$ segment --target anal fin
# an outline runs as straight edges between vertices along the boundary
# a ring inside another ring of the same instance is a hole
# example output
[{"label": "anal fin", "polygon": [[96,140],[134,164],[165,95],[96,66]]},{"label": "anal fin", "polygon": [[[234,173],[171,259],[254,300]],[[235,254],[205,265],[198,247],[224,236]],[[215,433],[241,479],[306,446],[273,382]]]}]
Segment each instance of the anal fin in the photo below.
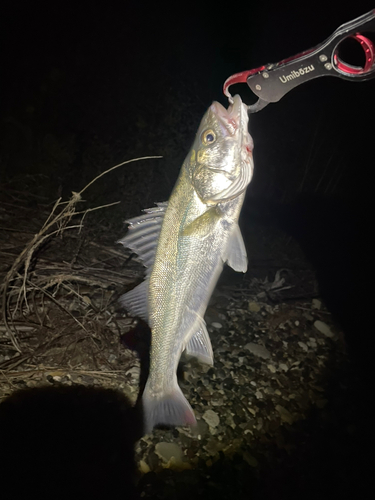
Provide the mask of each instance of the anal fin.
[{"label": "anal fin", "polygon": [[204,320],[200,319],[198,331],[191,337],[186,346],[185,352],[188,356],[192,356],[197,358],[201,362],[206,364],[213,365],[213,352],[209,336]]}]

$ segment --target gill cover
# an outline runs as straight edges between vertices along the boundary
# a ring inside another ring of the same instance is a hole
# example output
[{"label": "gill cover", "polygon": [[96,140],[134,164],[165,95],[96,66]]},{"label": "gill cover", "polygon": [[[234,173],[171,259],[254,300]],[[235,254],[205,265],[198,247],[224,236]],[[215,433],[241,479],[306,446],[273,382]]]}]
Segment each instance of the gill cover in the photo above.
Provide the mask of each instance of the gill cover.
[{"label": "gill cover", "polygon": [[193,186],[203,203],[214,204],[234,198],[244,191],[252,178],[253,170],[253,162],[252,155],[253,143],[248,130],[248,116],[247,107],[242,102],[240,97],[235,95],[232,103],[227,110],[219,102],[214,102],[203,117],[190,155],[189,172]]}]

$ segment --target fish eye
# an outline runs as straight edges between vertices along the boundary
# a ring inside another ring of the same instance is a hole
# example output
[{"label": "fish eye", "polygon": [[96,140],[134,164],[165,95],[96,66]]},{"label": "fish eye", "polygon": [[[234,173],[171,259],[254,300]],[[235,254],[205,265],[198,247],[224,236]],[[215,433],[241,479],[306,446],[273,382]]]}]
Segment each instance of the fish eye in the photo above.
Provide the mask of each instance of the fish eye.
[{"label": "fish eye", "polygon": [[211,129],[207,129],[209,130],[204,131],[201,136],[202,143],[205,145],[208,145],[214,143],[216,139],[216,135],[214,131]]}]

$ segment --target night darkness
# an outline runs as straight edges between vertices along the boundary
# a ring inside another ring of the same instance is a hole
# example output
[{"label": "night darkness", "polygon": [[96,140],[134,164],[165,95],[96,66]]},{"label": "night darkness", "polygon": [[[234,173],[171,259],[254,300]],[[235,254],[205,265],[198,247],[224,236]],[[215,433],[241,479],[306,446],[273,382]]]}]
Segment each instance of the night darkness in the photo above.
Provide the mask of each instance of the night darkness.
[{"label": "night darkness", "polygon": [[[146,167],[134,167],[150,174],[147,202],[168,197],[200,119],[209,104],[215,99],[227,104],[221,90],[224,80],[233,73],[285,58],[321,42],[343,23],[371,9],[369,2],[352,3],[348,7],[328,5],[307,8],[297,2],[285,11],[280,5],[241,3],[228,13],[221,13],[209,3],[184,8],[184,12],[136,2],[128,2],[121,10],[111,9],[104,5],[71,5],[57,2],[37,11],[29,4],[22,9],[9,3],[8,12],[2,16],[2,145],[2,175],[5,179],[15,174],[42,173],[57,179],[69,191],[100,169],[98,160],[95,172],[88,172],[94,141],[102,156],[103,169],[112,163],[137,156],[162,154],[165,158]],[[369,166],[370,158],[373,80],[356,84],[334,78],[322,78],[302,85],[260,113],[251,117],[250,130],[254,138],[256,169],[248,198],[277,202],[294,200],[301,193],[363,202],[370,197]],[[56,169],[51,173],[51,152],[56,142],[65,152],[65,158],[54,158]]]},{"label": "night darkness", "polygon": [[[104,3],[97,6],[75,5],[57,2],[37,11],[30,4],[23,8],[8,7],[8,14],[2,16],[2,122],[3,176],[43,171],[40,141],[48,133],[61,142],[68,142],[68,163],[73,176],[68,183],[79,183],[86,147],[93,139],[108,146],[115,160],[127,159],[127,153],[164,154],[167,165],[151,167],[166,170],[170,179],[161,196],[168,196],[180,166],[165,154],[170,146],[170,154],[185,155],[203,113],[213,99],[228,104],[221,91],[224,80],[233,73],[269,62],[275,62],[320,43],[344,22],[370,10],[369,2],[353,3],[348,7],[291,5],[287,10],[274,4],[241,3],[228,13],[221,13],[208,2],[179,11],[131,1],[121,10],[107,8]],[[356,84],[334,78],[323,78],[300,86],[282,99],[251,118],[250,128],[255,144],[256,173],[248,197],[278,201],[289,200],[301,193],[338,196],[348,199],[364,199],[369,185],[367,167],[370,153],[373,80]],[[52,173],[64,181],[69,174],[58,164],[58,172]],[[153,197],[157,198],[161,183],[155,182]]]},{"label": "night darkness", "polygon": [[[340,25],[365,13],[375,7],[370,1],[313,3],[297,2],[253,2],[225,3],[226,11],[213,2],[163,4],[126,1],[120,9],[107,2],[49,2],[45,4],[2,2],[1,17],[0,186],[47,194],[50,200],[80,189],[99,173],[122,161],[141,156],[162,155],[162,159],[129,164],[108,175],[102,183],[94,186],[87,201],[93,205],[123,201],[106,214],[121,237],[122,221],[154,203],[168,198],[203,114],[214,99],[228,105],[221,89],[225,79],[233,73],[278,61],[319,44]],[[351,354],[358,367],[363,393],[361,412],[369,412],[371,398],[362,387],[371,382],[374,344],[373,307],[374,302],[373,243],[373,193],[375,80],[355,83],[325,76],[295,88],[278,102],[250,117],[250,132],[254,140],[255,173],[247,195],[240,222],[245,239],[253,224],[278,228],[297,241],[316,271],[322,298],[345,332]]]}]

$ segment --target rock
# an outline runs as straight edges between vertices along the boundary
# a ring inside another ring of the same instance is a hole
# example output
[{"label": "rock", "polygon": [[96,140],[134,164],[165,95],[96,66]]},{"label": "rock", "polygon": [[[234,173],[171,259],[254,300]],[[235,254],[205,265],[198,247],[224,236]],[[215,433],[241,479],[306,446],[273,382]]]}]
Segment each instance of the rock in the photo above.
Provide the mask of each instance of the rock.
[{"label": "rock", "polygon": [[322,304],[320,300],[316,299],[312,299],[312,309],[315,309],[320,310],[321,308],[321,304]]},{"label": "rock", "polygon": [[257,302],[251,302],[253,301],[249,302],[248,307],[249,311],[254,312],[258,312],[262,309],[261,308]]},{"label": "rock", "polygon": [[313,317],[309,312],[304,312],[303,315],[303,317],[310,321],[313,321],[314,318]]},{"label": "rock", "polygon": [[220,329],[222,328],[222,324],[217,322],[213,322],[212,321],[211,326],[215,328]]},{"label": "rock", "polygon": [[308,351],[308,347],[307,344],[306,344],[303,342],[299,341],[298,344],[306,353]]},{"label": "rock", "polygon": [[327,337],[332,338],[334,335],[330,328],[327,324],[322,321],[318,320],[317,319],[314,323],[314,326],[316,329]]},{"label": "rock", "polygon": [[307,345],[313,348],[316,348],[317,346],[316,339],[311,337],[310,336],[308,343],[307,341]]},{"label": "rock", "polygon": [[174,443],[160,442],[155,445],[155,453],[166,463],[170,461],[174,457],[178,461],[182,461],[183,457],[183,453],[181,447]]},{"label": "rock", "polygon": [[214,428],[217,427],[220,422],[220,420],[218,414],[212,410],[207,410],[203,415],[203,419],[206,421],[209,426]]},{"label": "rock", "polygon": [[131,377],[138,378],[140,375],[140,367],[138,366],[134,366],[125,372],[125,375],[131,375]]},{"label": "rock", "polygon": [[210,456],[215,457],[213,456],[218,456],[218,453],[223,450],[224,445],[217,440],[217,438],[210,438],[207,442],[203,447],[208,452]]},{"label": "rock", "polygon": [[287,409],[280,405],[276,405],[276,409],[280,415],[282,421],[288,423],[288,424],[292,424],[294,421],[294,419],[292,415]]},{"label": "rock", "polygon": [[246,450],[243,454],[243,459],[252,467],[256,467],[258,466],[258,462],[255,457],[254,457],[248,453]]},{"label": "rock", "polygon": [[271,355],[267,348],[259,344],[252,343],[248,343],[243,347],[248,350],[253,354],[264,359],[267,359],[271,357]]},{"label": "rock", "polygon": [[150,468],[147,463],[143,460],[140,460],[139,465],[139,469],[142,474],[146,474],[146,473],[150,472]]}]

